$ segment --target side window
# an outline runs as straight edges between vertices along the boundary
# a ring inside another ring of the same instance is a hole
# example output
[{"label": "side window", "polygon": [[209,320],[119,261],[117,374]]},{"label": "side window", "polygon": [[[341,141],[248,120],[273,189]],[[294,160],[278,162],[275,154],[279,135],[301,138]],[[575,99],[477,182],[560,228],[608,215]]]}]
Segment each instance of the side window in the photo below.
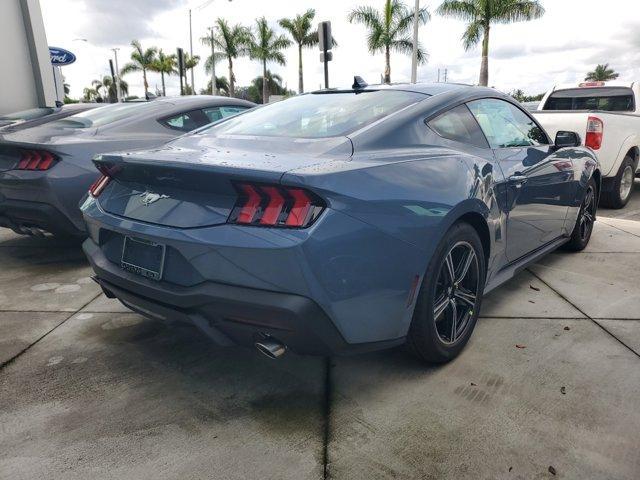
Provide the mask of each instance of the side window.
[{"label": "side window", "polygon": [[545,133],[528,115],[510,103],[499,99],[483,99],[469,102],[468,106],[484,133],[492,148],[501,148],[546,145],[548,141]]},{"label": "side window", "polygon": [[461,105],[442,114],[428,122],[429,127],[441,136],[447,139],[464,143],[483,148],[489,148],[487,142],[478,124],[471,114],[466,105]]},{"label": "side window", "polygon": [[241,106],[222,106],[218,107],[204,108],[203,111],[209,120],[209,124],[210,123],[235,115],[247,109],[247,107]]},{"label": "side window", "polygon": [[179,130],[185,132],[189,132],[208,123],[207,119],[200,110],[191,110],[193,111],[183,112],[170,117],[166,117],[160,120],[160,123],[172,129]]}]

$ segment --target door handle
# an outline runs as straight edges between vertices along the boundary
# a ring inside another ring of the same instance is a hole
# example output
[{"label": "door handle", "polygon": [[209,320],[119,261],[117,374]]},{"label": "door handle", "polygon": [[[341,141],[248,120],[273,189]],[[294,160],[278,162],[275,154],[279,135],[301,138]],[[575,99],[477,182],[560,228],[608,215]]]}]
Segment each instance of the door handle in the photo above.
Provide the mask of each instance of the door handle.
[{"label": "door handle", "polygon": [[514,184],[516,188],[519,188],[528,181],[528,177],[524,175],[516,174],[509,176],[509,181]]}]

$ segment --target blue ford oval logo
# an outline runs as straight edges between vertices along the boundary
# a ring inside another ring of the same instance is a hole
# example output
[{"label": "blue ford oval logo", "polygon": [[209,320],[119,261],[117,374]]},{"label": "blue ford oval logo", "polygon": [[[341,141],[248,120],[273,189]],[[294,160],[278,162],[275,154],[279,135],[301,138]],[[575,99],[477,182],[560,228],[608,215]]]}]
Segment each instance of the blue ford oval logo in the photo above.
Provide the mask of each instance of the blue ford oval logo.
[{"label": "blue ford oval logo", "polygon": [[69,51],[61,48],[53,47],[49,47],[51,61],[52,65],[62,66],[71,64],[76,61],[76,56]]}]

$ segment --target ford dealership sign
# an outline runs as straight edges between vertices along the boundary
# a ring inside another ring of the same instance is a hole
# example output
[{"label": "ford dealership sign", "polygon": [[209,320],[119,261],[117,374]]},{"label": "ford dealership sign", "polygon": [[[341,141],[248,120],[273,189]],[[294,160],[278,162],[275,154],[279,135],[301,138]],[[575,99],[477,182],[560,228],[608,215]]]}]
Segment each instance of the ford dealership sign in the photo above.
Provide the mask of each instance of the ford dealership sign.
[{"label": "ford dealership sign", "polygon": [[72,53],[64,49],[60,48],[53,47],[49,47],[51,61],[52,65],[59,66],[68,65],[74,63],[77,57]]}]

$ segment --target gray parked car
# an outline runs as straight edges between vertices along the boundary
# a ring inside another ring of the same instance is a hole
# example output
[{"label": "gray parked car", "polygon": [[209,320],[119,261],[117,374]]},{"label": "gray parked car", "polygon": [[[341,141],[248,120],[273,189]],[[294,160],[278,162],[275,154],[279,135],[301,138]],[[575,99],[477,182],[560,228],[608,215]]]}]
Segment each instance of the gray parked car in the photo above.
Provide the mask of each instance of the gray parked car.
[{"label": "gray parked car", "polygon": [[78,103],[64,105],[60,107],[50,107],[36,108],[7,114],[0,116],[0,134],[4,134],[23,130],[48,123],[57,120],[65,118],[103,105],[94,103]]},{"label": "gray parked car", "polygon": [[23,131],[5,135],[0,138],[0,226],[11,228],[18,233],[41,235],[48,232],[58,235],[84,235],[84,226],[78,203],[99,175],[91,161],[93,155],[114,151],[157,147],[182,134],[253,107],[254,103],[234,98],[207,96],[161,98],[152,102],[108,105]]}]

